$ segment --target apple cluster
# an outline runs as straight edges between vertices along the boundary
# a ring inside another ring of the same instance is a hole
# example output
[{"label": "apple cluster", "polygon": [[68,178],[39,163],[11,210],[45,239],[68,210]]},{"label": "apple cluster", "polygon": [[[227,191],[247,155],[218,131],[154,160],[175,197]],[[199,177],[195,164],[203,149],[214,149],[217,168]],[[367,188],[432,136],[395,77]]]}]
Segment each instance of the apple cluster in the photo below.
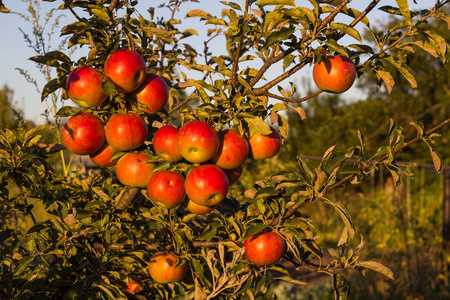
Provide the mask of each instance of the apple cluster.
[{"label": "apple cluster", "polygon": [[[146,142],[148,133],[146,120],[139,114],[134,112],[119,112],[110,116],[104,125],[98,116],[88,112],[81,112],[71,117],[64,126],[61,133],[62,141],[68,150],[78,155],[88,155],[95,164],[104,167],[115,167],[117,178],[123,185],[147,188],[147,195],[155,204],[165,208],[175,208],[183,202],[189,212],[200,214],[211,212],[226,197],[230,185],[236,182],[242,174],[244,161],[249,157],[256,160],[270,158],[278,153],[281,143],[281,138],[277,130],[270,126],[271,134],[263,135],[257,133],[250,137],[241,134],[238,130],[230,128],[217,132],[213,126],[204,121],[196,120],[186,123],[179,129],[171,125],[164,125],[157,130],[153,138],[154,153],[162,159],[171,163],[186,162],[195,166],[185,176],[177,171],[168,170],[153,172],[156,165],[148,160],[152,157],[146,153],[134,151]],[[146,64],[141,55],[135,50],[121,49],[110,55],[104,63],[104,74],[93,67],[82,66],[75,69],[69,74],[66,84],[66,92],[73,101],[86,108],[96,107],[106,101],[107,97],[103,90],[102,85],[106,78],[113,83],[116,91],[130,96],[136,99],[143,114],[151,116],[159,111],[168,101],[168,88],[164,80],[156,74],[146,73]],[[126,152],[118,159],[112,159],[117,151]]]},{"label": "apple cluster", "polygon": [[[155,132],[152,142],[154,153],[163,161],[169,162],[169,169],[153,172],[156,165],[151,155],[138,150],[148,139],[148,124],[142,115],[153,116],[168,102],[169,90],[164,80],[156,74],[147,73],[145,61],[137,51],[122,48],[110,55],[104,63],[104,73],[92,67],[82,66],[75,69],[69,74],[66,83],[66,92],[69,98],[84,108],[94,108],[107,101],[108,97],[103,88],[106,79],[113,83],[115,90],[138,102],[141,112],[120,111],[110,115],[104,123],[100,117],[84,110],[68,119],[61,132],[62,141],[68,150],[77,155],[88,155],[95,164],[104,167],[115,167],[117,178],[123,185],[146,188],[148,197],[154,204],[164,208],[176,208],[182,203],[189,212],[197,214],[205,214],[210,212],[227,197],[229,187],[237,181],[243,172],[245,159],[250,158],[256,160],[265,159],[275,156],[281,148],[281,137],[277,130],[269,125],[271,132],[268,136],[256,133],[250,137],[233,128],[228,128],[218,131],[209,122],[194,120],[186,123],[179,128],[171,125],[164,125]],[[186,265],[177,263],[176,255],[168,252],[157,253],[150,259],[149,270],[155,281],[162,283],[181,280],[186,270]],[[249,252],[248,258],[251,262],[258,251],[251,250],[260,243],[255,236],[245,242]],[[269,264],[277,261],[285,251],[285,245],[270,259]],[[283,239],[276,233],[268,233],[268,237],[284,243]],[[177,162],[190,166],[183,171],[178,171]],[[253,262],[262,266],[266,260],[260,259]],[[125,152],[117,159],[116,152]],[[168,274],[175,274],[175,277],[166,278]],[[168,269],[176,267],[178,271]]]}]

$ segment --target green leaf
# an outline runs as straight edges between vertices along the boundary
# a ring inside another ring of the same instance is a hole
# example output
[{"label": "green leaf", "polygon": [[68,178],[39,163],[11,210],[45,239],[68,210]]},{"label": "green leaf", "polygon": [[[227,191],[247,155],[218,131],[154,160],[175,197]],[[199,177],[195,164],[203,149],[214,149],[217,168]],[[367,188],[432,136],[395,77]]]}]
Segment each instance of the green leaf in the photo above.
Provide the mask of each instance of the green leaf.
[{"label": "green leaf", "polygon": [[[341,12],[349,16],[354,18],[354,19],[358,18],[361,14],[361,12],[353,8],[348,8],[347,6],[343,8]],[[369,22],[369,18],[365,17],[363,18],[362,18],[360,22],[369,27],[370,26]]]},{"label": "green leaf", "polygon": [[287,70],[285,69],[287,68],[291,65],[295,58],[295,56],[291,54],[287,56],[283,59],[283,71]]},{"label": "green leaf", "polygon": [[256,223],[247,228],[247,229],[244,236],[243,240],[245,240],[251,236],[258,233],[267,227],[267,225],[263,223]]},{"label": "green leaf", "polygon": [[256,4],[260,6],[271,5],[277,5],[294,6],[295,8],[295,0],[259,0]]},{"label": "green leaf", "polygon": [[335,295],[335,299],[342,300],[346,300],[348,299],[348,295],[350,291],[350,287],[348,282],[344,276],[340,274],[333,274],[333,281],[332,279],[334,293]]},{"label": "green leaf", "polygon": [[412,88],[417,88],[417,83],[410,69],[405,63],[394,60],[394,58],[390,56],[387,57],[383,59],[385,60],[392,64],[408,81],[410,84]]},{"label": "green leaf", "polygon": [[0,3],[0,13],[8,13],[12,10],[7,8],[3,5],[5,4]]},{"label": "green leaf", "polygon": [[56,78],[49,81],[44,87],[42,91],[41,100],[42,101],[44,101],[46,97],[47,97],[52,93],[61,88],[65,86],[66,78],[68,77],[64,76],[63,78]]},{"label": "green leaf", "polygon": [[201,17],[199,18],[207,20],[213,17],[212,16],[210,13],[209,13],[199,9],[193,9],[195,10],[191,10],[187,13],[186,17]]},{"label": "green leaf", "polygon": [[209,224],[205,229],[201,235],[198,239],[198,240],[209,241],[215,237],[216,237],[217,233],[217,229],[220,224],[218,222],[214,222],[214,223]]},{"label": "green leaf", "polygon": [[17,264],[14,269],[14,276],[17,276],[21,274],[28,266],[34,259],[34,257],[32,256],[28,256],[26,257],[21,259]]},{"label": "green leaf", "polygon": [[295,106],[287,105],[292,108],[297,112],[301,119],[301,120],[305,120],[307,117],[305,112],[303,108],[299,106]]},{"label": "green leaf", "polygon": [[348,56],[348,52],[346,48],[346,47],[343,46],[338,44],[335,39],[330,39],[325,42],[326,46],[327,45],[331,52],[336,52],[345,56]]},{"label": "green leaf", "polygon": [[211,24],[225,26],[228,24],[222,19],[218,19],[220,18],[211,17],[213,18],[208,19],[205,24]]},{"label": "green leaf", "polygon": [[150,26],[145,26],[147,27],[143,27],[142,29],[146,35],[146,36],[151,37],[154,35],[155,36],[163,40],[168,43],[173,43],[172,33],[167,30],[159,28],[152,27]]},{"label": "green leaf", "polygon": [[352,222],[351,217],[347,210],[342,206],[330,200],[325,198],[321,198],[321,200],[330,205],[331,205],[337,210],[341,217],[345,225],[348,230],[349,236],[353,239],[355,235],[355,228]]},{"label": "green leaf", "polygon": [[255,117],[251,118],[244,118],[245,122],[248,124],[249,132],[249,136],[251,137],[256,133],[258,133],[264,135],[268,135],[272,133],[272,132],[269,126],[265,121],[258,117]]},{"label": "green leaf", "polygon": [[382,79],[385,84],[385,85],[389,95],[390,94],[392,90],[395,83],[393,76],[388,72],[384,70],[376,69],[375,70],[376,74]]},{"label": "green leaf", "polygon": [[194,84],[202,101],[202,103],[206,104],[207,103],[211,103],[211,99],[210,98],[201,84],[197,81]]},{"label": "green leaf", "polygon": [[276,279],[285,281],[293,284],[300,285],[305,285],[308,283],[295,279],[291,278],[293,277],[287,276],[283,276],[279,277],[275,277],[274,279],[276,280]]},{"label": "green leaf", "polygon": [[110,80],[106,79],[101,84],[102,89],[106,95],[108,95],[109,98],[112,99],[115,91],[115,87],[113,83]]},{"label": "green leaf", "polygon": [[441,173],[441,172],[443,168],[442,160],[440,156],[431,145],[427,142],[426,143],[429,148],[433,163],[434,166],[437,173]]},{"label": "green leaf", "polygon": [[66,35],[74,33],[79,33],[92,28],[94,27],[90,24],[86,22],[76,22],[67,25],[61,29],[61,35]]},{"label": "green leaf", "polygon": [[362,42],[361,37],[358,31],[352,27],[346,24],[342,23],[331,23],[330,26],[332,28],[340,31],[345,33],[359,41],[361,44]]},{"label": "green leaf", "polygon": [[128,298],[124,295],[122,291],[119,290],[116,286],[105,284],[101,285],[95,285],[95,287],[99,288],[102,292],[102,294],[106,296],[106,299],[117,300],[127,300]]},{"label": "green leaf", "polygon": [[72,116],[78,113],[82,110],[82,108],[69,106],[65,106],[58,110],[58,111],[56,114],[57,117],[67,117]]},{"label": "green leaf", "polygon": [[280,28],[282,29],[272,31],[267,38],[265,44],[262,48],[261,51],[262,51],[271,45],[277,42],[285,40],[289,38],[291,34],[293,34],[295,30],[294,29],[286,28]]},{"label": "green leaf", "polygon": [[403,16],[405,20],[408,25],[412,25],[411,18],[411,13],[409,9],[408,1],[406,0],[396,0],[396,1],[401,13]]},{"label": "green leaf", "polygon": [[279,194],[279,191],[274,188],[275,187],[270,186],[261,189],[256,192],[253,198],[254,199],[266,198],[271,196],[275,196]]},{"label": "green leaf", "polygon": [[358,266],[362,266],[362,267],[370,269],[378,272],[393,280],[394,280],[394,276],[392,271],[387,267],[383,265],[380,263],[373,261],[364,261],[358,263]]}]

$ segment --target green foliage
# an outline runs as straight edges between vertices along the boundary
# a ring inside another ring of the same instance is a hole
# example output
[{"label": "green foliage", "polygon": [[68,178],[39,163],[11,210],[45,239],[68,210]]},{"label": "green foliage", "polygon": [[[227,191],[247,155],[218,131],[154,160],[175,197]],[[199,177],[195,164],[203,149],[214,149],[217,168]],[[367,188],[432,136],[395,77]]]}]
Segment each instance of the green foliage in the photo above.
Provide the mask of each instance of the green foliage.
[{"label": "green foliage", "polygon": [[[347,299],[350,288],[347,279],[335,271],[343,269],[356,270],[362,273],[373,270],[393,279],[393,271],[377,261],[360,258],[365,242],[358,240],[354,221],[340,200],[329,198],[329,192],[351,183],[358,184],[382,166],[388,168],[397,186],[402,175],[412,176],[411,165],[399,165],[396,160],[397,154],[417,141],[426,141],[438,172],[442,164],[433,147],[435,128],[426,132],[422,124],[416,123],[417,137],[407,141],[403,128],[391,120],[386,135],[386,141],[374,149],[367,149],[365,134],[358,130],[356,145],[343,150],[334,146],[323,150],[321,161],[317,164],[299,156],[283,170],[255,180],[244,191],[236,186],[215,210],[205,215],[190,214],[183,206],[172,209],[161,208],[150,201],[143,190],[123,186],[117,181],[112,168],[86,172],[78,169],[59,175],[48,162],[48,155],[62,150],[63,145],[41,143],[43,132],[53,128],[46,124],[27,131],[19,121],[18,131],[2,128],[0,138],[1,202],[2,212],[0,287],[1,297],[24,298],[124,299],[130,296],[125,287],[133,279],[143,287],[139,296],[161,299],[260,299],[267,294],[273,278],[301,286],[306,283],[292,277],[286,263],[313,273],[331,274],[335,299]],[[42,100],[63,89],[69,72],[78,66],[89,65],[101,70],[108,55],[120,48],[136,49],[144,58],[150,71],[163,77],[170,85],[169,105],[155,116],[145,116],[152,134],[163,124],[183,124],[193,119],[207,121],[217,130],[233,126],[250,138],[254,133],[268,134],[268,123],[276,124],[284,140],[289,138],[290,126],[285,116],[289,106],[281,103],[271,104],[269,98],[292,102],[301,102],[310,98],[292,99],[296,87],[286,92],[280,85],[304,66],[320,60],[323,53],[338,53],[351,57],[361,71],[373,71],[391,89],[393,76],[383,63],[389,62],[414,88],[416,82],[408,66],[399,55],[391,55],[390,49],[403,49],[405,40],[416,39],[425,29],[429,18],[445,18],[439,9],[447,2],[437,2],[434,8],[417,15],[409,10],[407,2],[398,0],[398,8],[383,8],[386,12],[402,15],[407,28],[398,23],[384,33],[372,32],[378,51],[362,43],[361,34],[352,27],[360,21],[370,30],[369,26],[364,13],[346,7],[350,0],[324,5],[322,1],[311,0],[309,7],[296,6],[295,1],[245,1],[243,5],[222,1],[224,8],[219,18],[199,9],[183,12],[187,18],[200,18],[207,28],[207,39],[202,50],[190,45],[188,37],[199,32],[194,29],[181,29],[178,13],[191,0],[172,1],[149,9],[148,20],[137,9],[138,0],[76,1],[65,0],[58,8],[75,15],[76,21],[63,27],[60,34],[68,37],[67,47],[89,47],[88,56],[75,61],[61,51],[44,51],[30,59],[42,66],[54,68],[57,78],[50,78],[42,91]],[[280,263],[267,266],[253,266],[245,259],[243,243],[246,238],[263,230],[272,230],[280,233],[286,241],[288,251]],[[147,266],[151,255],[160,250],[174,251],[187,262],[189,271],[184,281],[158,285],[148,274]],[[118,111],[142,113],[134,97],[113,90],[111,82],[106,81],[102,86],[110,99],[99,106],[88,110],[105,120]],[[324,204],[330,206],[339,218],[334,226],[340,231],[325,249],[318,238],[315,221],[305,214],[307,207],[316,207]],[[185,176],[196,165],[185,162],[169,164],[154,156],[152,144],[148,143],[140,149],[152,155],[151,161],[158,165],[155,169],[177,170]],[[434,31],[428,35],[439,42],[425,49],[442,58],[446,55],[447,44]],[[226,40],[227,55],[212,54],[208,44],[221,36]],[[55,118],[74,115],[81,110],[76,107],[64,106],[58,110],[54,101]],[[334,23],[334,17],[341,12],[354,17],[354,24]],[[338,42],[344,34],[353,37],[361,44],[343,45]],[[274,65],[282,65],[284,72],[272,78],[269,74]],[[168,20],[159,16],[158,9],[168,9],[172,15]],[[25,226],[17,227],[18,219],[28,216],[32,220]],[[303,120],[308,112],[296,106],[295,111]],[[331,262],[321,264],[325,252],[331,256]],[[269,91],[278,86],[279,95]],[[35,215],[38,210],[43,214],[39,220]],[[257,62],[259,68],[251,67],[251,62]],[[196,105],[185,105],[191,101],[198,101]]]}]

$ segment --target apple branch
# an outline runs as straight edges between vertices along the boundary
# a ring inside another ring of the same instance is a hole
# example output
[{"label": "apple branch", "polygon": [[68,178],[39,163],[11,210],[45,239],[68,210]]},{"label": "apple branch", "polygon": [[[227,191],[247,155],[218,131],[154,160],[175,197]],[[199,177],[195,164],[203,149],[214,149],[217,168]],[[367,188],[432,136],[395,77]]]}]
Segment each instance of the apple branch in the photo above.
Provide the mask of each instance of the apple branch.
[{"label": "apple branch", "polygon": [[[287,56],[293,53],[296,49],[294,48],[290,48],[275,57],[270,57],[263,65],[259,71],[255,76],[250,82],[249,84],[252,88],[256,83],[258,83],[269,67],[285,58]],[[322,21],[317,28],[316,32],[319,32],[325,28],[335,17],[351,0],[344,0],[341,4]],[[302,38],[300,42],[302,45],[308,41],[314,37],[310,34]],[[266,83],[265,87],[269,85]],[[305,62],[302,67],[307,63]],[[271,86],[273,86],[277,83],[275,83]]]},{"label": "apple branch", "polygon": [[124,193],[118,202],[115,207],[118,210],[123,210],[127,208],[131,202],[136,196],[140,191],[140,188],[136,187],[127,187]]},{"label": "apple branch", "polygon": [[[282,221],[291,217],[300,207],[306,203],[306,201],[303,201],[289,208],[283,216],[280,215],[271,222],[272,226],[279,225]],[[339,181],[322,192],[324,194],[329,191],[334,189],[353,179],[358,174],[350,174]],[[406,148],[415,143],[423,139],[424,136],[417,136],[417,137],[404,144],[400,147],[394,150],[393,153],[396,154],[402,151]],[[371,167],[376,166],[380,164],[390,157],[388,153],[380,158],[364,166],[361,170],[363,172]],[[430,135],[432,133],[438,130],[446,125],[450,123],[450,119],[446,119],[446,120],[442,122],[430,129],[430,130],[426,131],[425,136]]]},{"label": "apple branch", "polygon": [[377,58],[382,54],[399,45],[404,39],[413,35],[417,32],[418,32],[418,29],[417,29],[420,24],[425,23],[428,19],[436,14],[438,10],[444,6],[445,4],[450,3],[450,0],[447,0],[443,2],[437,2],[431,11],[426,15],[422,18],[418,20],[414,26],[412,26],[401,35],[398,39],[387,47],[382,49],[376,53],[371,56],[364,64],[356,68],[358,70],[370,64],[373,60]]},{"label": "apple branch", "polygon": [[266,95],[273,98],[281,100],[285,102],[296,103],[300,103],[308,100],[322,93],[324,91],[320,90],[318,91],[302,98],[297,99],[293,99],[286,97],[281,96],[271,93],[267,92]]}]

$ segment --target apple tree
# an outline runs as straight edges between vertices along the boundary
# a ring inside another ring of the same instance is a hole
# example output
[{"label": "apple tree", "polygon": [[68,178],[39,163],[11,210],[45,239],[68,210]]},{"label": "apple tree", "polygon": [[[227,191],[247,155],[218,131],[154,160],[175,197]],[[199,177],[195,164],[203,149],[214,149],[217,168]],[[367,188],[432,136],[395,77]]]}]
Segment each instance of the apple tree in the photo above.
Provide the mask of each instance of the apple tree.
[{"label": "apple tree", "polygon": [[[397,7],[383,5],[383,0],[371,0],[361,12],[352,7],[350,0],[330,1],[259,0],[240,3],[221,1],[222,11],[218,16],[191,6],[196,0],[169,0],[159,5],[135,0],[42,0],[54,3],[76,20],[62,28],[61,35],[67,37],[67,49],[87,50],[86,55],[75,61],[64,51],[49,51],[29,59],[56,71],[42,90],[42,100],[61,91],[61,105],[55,113],[56,119],[64,121],[27,130],[23,124],[14,130],[3,128],[0,133],[1,264],[0,291],[1,298],[135,299],[264,299],[274,279],[301,285],[307,284],[291,274],[299,269],[330,274],[336,299],[347,298],[350,285],[340,270],[350,269],[379,272],[390,278],[395,277],[389,268],[375,260],[361,259],[364,243],[344,206],[327,196],[329,191],[360,182],[383,165],[389,169],[397,185],[401,174],[413,176],[414,165],[398,165],[395,155],[420,140],[429,146],[432,160],[438,172],[443,168],[440,158],[433,148],[433,141],[449,119],[432,128],[416,122],[417,137],[406,142],[402,127],[391,120],[386,145],[380,145],[376,153],[365,153],[365,134],[357,132],[360,144],[340,153],[332,144],[317,164],[298,157],[290,167],[264,178],[251,174],[256,180],[248,187],[239,182],[239,178],[246,175],[247,162],[255,164],[269,160],[284,146],[289,133],[288,109],[296,111],[298,118],[306,118],[305,112],[296,105],[324,92],[343,93],[363,71],[373,74],[379,88],[391,89],[395,83],[389,70],[398,70],[415,89],[417,83],[406,62],[417,51],[426,51],[446,64],[448,56],[448,42],[426,25],[430,19],[439,18],[450,24],[450,17],[441,10],[449,1],[437,0],[427,9],[411,12],[407,0],[396,0]],[[323,249],[312,219],[301,208],[320,204],[331,205],[342,220],[335,247]],[[314,65],[311,72],[319,91],[297,99],[292,77]],[[398,22],[386,32],[372,32],[369,17],[375,8],[398,17]],[[62,172],[48,162],[49,157],[61,151],[66,151],[62,164],[69,165],[81,157],[99,166],[86,172],[75,166]],[[45,132],[56,129],[62,142],[42,143]],[[363,41],[359,27],[371,34],[375,48]],[[184,18],[198,20],[198,28],[185,28]],[[196,46],[189,39],[196,35],[204,35],[204,43]],[[224,49],[213,48],[214,43],[224,43]],[[1,12],[9,11],[0,1]]]}]

